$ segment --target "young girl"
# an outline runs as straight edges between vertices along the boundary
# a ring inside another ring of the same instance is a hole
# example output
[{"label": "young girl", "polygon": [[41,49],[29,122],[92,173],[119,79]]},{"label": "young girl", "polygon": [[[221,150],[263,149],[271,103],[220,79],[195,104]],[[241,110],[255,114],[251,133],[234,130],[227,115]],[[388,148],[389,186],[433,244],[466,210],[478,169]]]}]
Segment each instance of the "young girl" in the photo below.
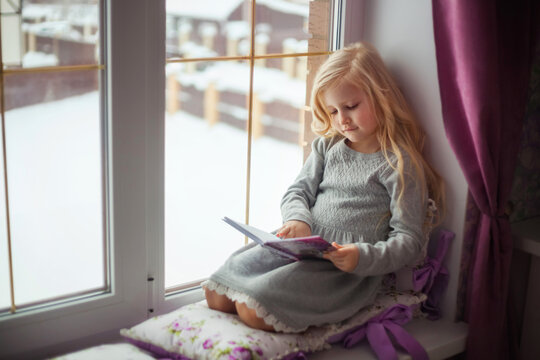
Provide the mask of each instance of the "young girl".
[{"label": "young girl", "polygon": [[235,313],[249,326],[269,331],[300,332],[308,328],[344,320],[372,302],[377,294],[383,275],[400,269],[418,256],[426,242],[425,229],[428,196],[441,208],[443,200],[442,180],[422,156],[424,135],[414,118],[402,94],[393,80],[376,50],[368,44],[359,43],[335,52],[320,68],[315,79],[312,94],[313,130],[321,136],[313,141],[311,153],[295,182],[286,192],[281,203],[283,222],[277,236],[288,238],[318,234],[338,248],[324,255],[325,260],[290,261],[252,243],[235,252],[203,285],[209,307],[221,311]]}]

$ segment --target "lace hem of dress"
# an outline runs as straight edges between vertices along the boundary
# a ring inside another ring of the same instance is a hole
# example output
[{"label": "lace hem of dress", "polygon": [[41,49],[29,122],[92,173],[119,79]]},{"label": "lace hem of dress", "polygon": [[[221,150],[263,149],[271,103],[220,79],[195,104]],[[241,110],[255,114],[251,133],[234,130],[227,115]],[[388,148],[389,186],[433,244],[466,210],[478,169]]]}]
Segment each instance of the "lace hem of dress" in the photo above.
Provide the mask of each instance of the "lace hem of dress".
[{"label": "lace hem of dress", "polygon": [[241,292],[232,289],[226,286],[211,280],[206,280],[201,285],[221,295],[225,295],[232,300],[244,303],[250,308],[255,310],[258,317],[262,318],[267,324],[273,326],[277,332],[290,333],[297,333],[305,331],[308,327],[301,329],[294,329],[280,321],[271,314],[261,305],[251,297]]}]

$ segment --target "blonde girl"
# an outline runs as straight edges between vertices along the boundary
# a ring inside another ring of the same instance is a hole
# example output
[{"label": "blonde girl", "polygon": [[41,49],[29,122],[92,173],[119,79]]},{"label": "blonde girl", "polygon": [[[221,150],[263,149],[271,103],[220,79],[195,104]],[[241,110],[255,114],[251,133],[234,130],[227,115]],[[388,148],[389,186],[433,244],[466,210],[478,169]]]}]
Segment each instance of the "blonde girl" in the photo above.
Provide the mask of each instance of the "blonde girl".
[{"label": "blonde girl", "polygon": [[[390,159],[390,154],[394,154],[397,160],[396,169],[400,175],[400,182],[404,181],[404,165],[403,155],[408,154],[418,174],[424,173],[426,178],[418,177],[424,181],[420,184],[427,189],[430,196],[440,208],[439,216],[434,221],[438,225],[444,213],[445,200],[444,195],[444,181],[426,160],[423,155],[425,136],[403,95],[387,69],[381,57],[375,48],[370,44],[364,42],[350,45],[336,53],[325,62],[318,71],[312,90],[311,105],[314,116],[312,129],[316,134],[327,137],[333,136],[339,133],[332,125],[332,116],[327,112],[324,104],[323,95],[327,90],[335,87],[340,84],[347,83],[357,86],[366,96],[372,108],[373,114],[378,124],[377,138],[382,152],[390,165],[395,166]],[[401,193],[406,189],[402,186]]]},{"label": "blonde girl", "polygon": [[317,73],[312,91],[313,129],[320,137],[313,141],[311,153],[295,181],[284,194],[281,204],[283,223],[277,234],[286,238],[317,234],[333,244],[337,250],[325,254],[323,259],[296,261],[280,257],[254,244],[239,249],[203,284],[208,304],[212,309],[235,313],[249,326],[269,331],[298,332],[308,328],[344,320],[372,302],[377,294],[383,275],[397,270],[414,260],[424,248],[428,198],[433,198],[440,208],[444,205],[442,180],[422,156],[424,137],[405,100],[376,50],[368,44],[359,43],[340,50],[331,55]]}]

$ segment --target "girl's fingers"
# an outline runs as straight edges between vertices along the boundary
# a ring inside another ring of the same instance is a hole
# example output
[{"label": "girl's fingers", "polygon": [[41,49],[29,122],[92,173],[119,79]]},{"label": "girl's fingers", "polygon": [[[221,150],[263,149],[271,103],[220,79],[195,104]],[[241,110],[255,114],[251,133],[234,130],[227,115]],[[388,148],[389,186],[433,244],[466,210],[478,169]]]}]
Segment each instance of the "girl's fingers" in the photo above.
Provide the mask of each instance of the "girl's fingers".
[{"label": "girl's fingers", "polygon": [[276,235],[276,236],[281,237],[285,236],[286,235],[290,232],[290,229],[288,227],[284,227],[280,229]]},{"label": "girl's fingers", "polygon": [[287,227],[282,228],[276,236],[280,237],[281,238],[290,238],[295,237],[295,234],[294,229],[293,231],[291,227],[285,226]]},{"label": "girl's fingers", "polygon": [[358,260],[354,258],[354,248],[348,245],[344,246],[338,244],[334,242],[332,244],[336,249],[335,251],[327,252],[322,257],[329,260],[339,269],[346,272],[352,272],[354,269]]}]

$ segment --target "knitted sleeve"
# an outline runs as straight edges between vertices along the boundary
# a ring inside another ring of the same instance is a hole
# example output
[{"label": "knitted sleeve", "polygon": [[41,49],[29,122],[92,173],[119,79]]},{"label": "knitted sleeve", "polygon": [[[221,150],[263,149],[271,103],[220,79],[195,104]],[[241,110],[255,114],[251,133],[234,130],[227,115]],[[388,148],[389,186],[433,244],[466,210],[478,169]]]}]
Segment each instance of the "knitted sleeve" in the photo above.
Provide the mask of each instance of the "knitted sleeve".
[{"label": "knitted sleeve", "polygon": [[427,210],[427,194],[421,188],[421,181],[417,177],[409,158],[404,156],[405,188],[402,198],[398,201],[400,189],[398,173],[389,166],[381,175],[380,181],[387,191],[391,199],[390,204],[390,218],[389,222],[390,230],[386,241],[380,241],[374,244],[362,242],[356,244],[360,252],[359,261],[354,273],[364,276],[380,275],[396,271],[412,261],[418,256],[427,240],[423,233],[423,225]]},{"label": "knitted sleeve", "polygon": [[321,181],[324,173],[325,161],[324,161],[326,152],[333,143],[332,139],[324,138],[318,138],[313,141],[311,154],[308,157],[301,171],[293,183],[284,194],[281,203],[281,209],[283,222],[291,220],[300,220],[312,227],[313,221],[310,210],[315,202],[319,187]]}]

